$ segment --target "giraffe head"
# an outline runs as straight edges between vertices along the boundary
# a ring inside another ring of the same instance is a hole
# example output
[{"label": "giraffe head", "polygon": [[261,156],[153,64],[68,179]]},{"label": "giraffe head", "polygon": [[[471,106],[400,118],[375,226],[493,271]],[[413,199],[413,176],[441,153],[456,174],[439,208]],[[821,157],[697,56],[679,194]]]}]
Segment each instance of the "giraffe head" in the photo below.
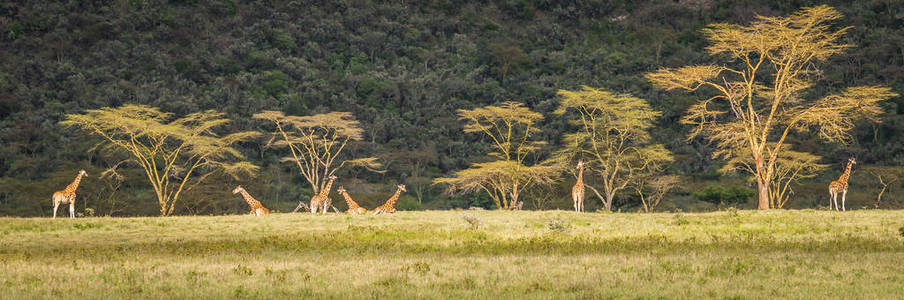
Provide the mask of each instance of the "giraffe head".
[{"label": "giraffe head", "polygon": [[342,194],[346,193],[346,191],[343,186],[339,186],[337,190],[338,193]]},{"label": "giraffe head", "polygon": [[334,175],[330,175],[328,178],[332,180],[334,180],[338,178],[338,177]]},{"label": "giraffe head", "polygon": [[850,163],[848,164],[855,165],[856,163],[856,161],[854,157],[850,157],[852,158],[849,158],[848,162]]},{"label": "giraffe head", "polygon": [[236,194],[241,192],[244,191],[243,186],[242,188],[239,184],[238,187],[237,185],[233,191],[233,194]]},{"label": "giraffe head", "polygon": [[88,177],[86,176],[88,176],[87,172],[83,169],[79,171],[79,175],[82,176]]},{"label": "giraffe head", "polygon": [[583,160],[579,160],[577,164],[577,168],[580,168],[584,166],[584,164]]},{"label": "giraffe head", "polygon": [[407,191],[404,184],[399,184],[398,187],[399,190],[403,192],[407,192]]}]

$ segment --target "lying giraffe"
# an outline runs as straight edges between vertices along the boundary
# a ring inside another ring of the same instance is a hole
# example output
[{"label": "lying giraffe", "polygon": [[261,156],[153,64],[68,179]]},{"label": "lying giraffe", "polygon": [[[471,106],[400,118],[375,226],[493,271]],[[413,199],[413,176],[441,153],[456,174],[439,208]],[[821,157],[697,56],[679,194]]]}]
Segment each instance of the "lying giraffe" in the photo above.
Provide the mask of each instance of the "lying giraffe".
[{"label": "lying giraffe", "polygon": [[77,176],[72,183],[71,183],[63,190],[55,192],[52,196],[53,206],[53,218],[56,217],[58,208],[60,204],[69,204],[70,219],[75,217],[75,204],[76,194],[75,192],[78,187],[83,176],[87,176],[86,170],[80,170]]},{"label": "lying giraffe", "polygon": [[269,215],[269,210],[263,206],[260,202],[251,196],[244,188],[239,185],[233,190],[233,194],[241,193],[242,196],[247,203],[250,207],[250,215],[261,216]]},{"label": "lying giraffe", "polygon": [[319,211],[326,214],[328,210],[331,205],[331,200],[328,196],[329,193],[334,180],[338,178],[334,175],[330,175],[329,180],[325,187],[318,194],[313,196],[310,200],[310,210],[312,213],[316,213]]},{"label": "lying giraffe", "polygon": [[853,157],[849,159],[844,172],[837,181],[832,181],[829,186],[829,191],[831,198],[829,204],[829,208],[832,209],[832,203],[834,200],[834,208],[837,212],[838,209],[837,198],[839,191],[842,195],[842,203],[841,210],[845,212],[845,203],[846,195],[848,188],[848,180],[850,176],[852,165],[856,164],[855,158]]},{"label": "lying giraffe", "polygon": [[348,206],[347,213],[353,215],[359,215],[366,214],[367,210],[359,205],[352,199],[343,186],[339,186],[337,192],[341,194],[344,198]]},{"label": "lying giraffe", "polygon": [[373,210],[373,214],[376,215],[383,213],[393,213],[397,210],[393,207],[397,202],[401,192],[407,192],[405,185],[401,184],[397,186],[398,188],[394,195],[389,199],[382,205],[378,207]]}]

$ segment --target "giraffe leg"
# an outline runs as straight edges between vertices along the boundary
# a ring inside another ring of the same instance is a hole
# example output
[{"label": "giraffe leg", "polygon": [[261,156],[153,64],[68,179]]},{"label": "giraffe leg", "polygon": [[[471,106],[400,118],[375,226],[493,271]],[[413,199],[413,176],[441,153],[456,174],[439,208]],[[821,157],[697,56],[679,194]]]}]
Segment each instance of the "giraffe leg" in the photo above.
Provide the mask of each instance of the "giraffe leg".
[{"label": "giraffe leg", "polygon": [[846,195],[847,190],[843,190],[842,193],[842,211],[846,211],[845,205]]},{"label": "giraffe leg", "polygon": [[60,202],[58,201],[54,201],[53,206],[53,218],[54,220],[57,214],[57,211],[60,204]]},{"label": "giraffe leg", "polygon": [[75,207],[74,200],[71,200],[69,206],[70,218],[75,218],[75,210],[74,205]]},{"label": "giraffe leg", "polygon": [[833,207],[832,206],[832,200],[834,193],[833,194],[831,190],[829,191],[830,195],[830,196],[828,200],[829,204],[829,208],[831,211]]},{"label": "giraffe leg", "polygon": [[834,208],[837,212],[839,209],[838,210],[837,197],[837,192],[833,193],[832,194],[832,199],[834,202]]}]

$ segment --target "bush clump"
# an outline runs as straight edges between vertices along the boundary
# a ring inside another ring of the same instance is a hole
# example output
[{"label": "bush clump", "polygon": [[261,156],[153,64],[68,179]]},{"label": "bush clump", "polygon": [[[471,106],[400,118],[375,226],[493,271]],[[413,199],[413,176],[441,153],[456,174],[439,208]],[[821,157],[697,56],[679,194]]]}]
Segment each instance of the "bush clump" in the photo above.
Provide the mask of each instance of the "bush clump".
[{"label": "bush clump", "polygon": [[747,188],[736,186],[728,187],[710,186],[699,192],[692,193],[697,200],[718,204],[738,204],[747,203],[755,194],[755,192]]},{"label": "bush clump", "polygon": [[396,207],[398,210],[407,211],[412,211],[421,210],[421,203],[419,202],[413,197],[406,195],[401,196]]}]

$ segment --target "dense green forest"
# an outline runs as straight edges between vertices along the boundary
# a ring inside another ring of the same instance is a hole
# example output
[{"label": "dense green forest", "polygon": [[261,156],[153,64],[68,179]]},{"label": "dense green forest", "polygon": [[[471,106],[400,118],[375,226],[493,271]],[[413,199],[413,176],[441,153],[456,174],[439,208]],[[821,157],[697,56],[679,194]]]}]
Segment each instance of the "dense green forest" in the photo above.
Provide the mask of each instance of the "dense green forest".
[{"label": "dense green forest", "polygon": [[[404,3],[400,1],[120,1],[5,1],[0,4],[0,215],[50,216],[50,195],[70,182],[80,168],[89,171],[79,190],[78,213],[119,216],[156,214],[159,208],[139,169],[125,163],[116,174],[100,175],[123,158],[98,149],[100,139],[58,124],[69,114],[124,104],[145,104],[179,115],[210,109],[225,113],[233,121],[218,131],[271,131],[270,125],[251,116],[267,109],[300,116],[335,111],[349,111],[361,122],[365,135],[344,153],[350,158],[376,156],[383,163],[385,173],[346,167],[338,180],[363,206],[374,207],[390,196],[399,182],[409,186],[399,203],[399,209],[443,209],[493,205],[482,195],[449,196],[430,181],[465,168],[472,162],[486,160],[492,146],[482,136],[464,133],[455,111],[515,100],[545,115],[537,139],[548,143],[533,159],[539,162],[555,150],[569,126],[566,119],[552,114],[560,100],[557,89],[579,89],[582,85],[630,94],[646,100],[663,115],[651,134],[676,156],[666,173],[682,176],[682,185],[663,202],[664,209],[703,210],[728,205],[752,207],[746,200],[750,182],[742,176],[724,176],[718,172],[725,162],[712,158],[713,149],[703,139],[685,140],[689,128],[677,122],[700,95],[668,92],[654,88],[642,75],[657,69],[710,62],[701,28],[714,22],[748,23],[758,15],[779,16],[822,1],[558,1],[534,0],[470,1],[439,0]],[[904,94],[904,2],[887,0],[827,1],[845,15],[836,26],[853,26],[843,38],[854,47],[818,66],[821,78],[808,96],[819,97],[848,86],[881,84]],[[858,124],[851,144],[826,143],[815,135],[795,135],[790,142],[797,150],[818,154],[829,170],[796,186],[790,208],[826,206],[828,182],[838,177],[849,157],[857,157],[848,207],[871,207],[881,186],[867,168],[904,166],[904,99],[898,97],[883,103],[882,124]],[[239,183],[274,211],[290,211],[313,191],[290,164],[279,162],[286,153],[271,148],[265,138],[238,144],[248,160],[262,168],[255,178],[212,177],[186,194],[176,214],[229,214],[247,211],[245,203],[230,191]],[[550,188],[536,189],[525,195],[525,209],[570,209],[571,175],[562,173],[562,181]],[[900,189],[901,181],[891,183],[883,199],[884,208],[899,208],[903,198],[892,192]],[[640,203],[629,192],[616,198],[615,209],[637,211]],[[601,207],[598,198],[587,196],[587,211]],[[706,202],[721,193],[732,199]]]}]

